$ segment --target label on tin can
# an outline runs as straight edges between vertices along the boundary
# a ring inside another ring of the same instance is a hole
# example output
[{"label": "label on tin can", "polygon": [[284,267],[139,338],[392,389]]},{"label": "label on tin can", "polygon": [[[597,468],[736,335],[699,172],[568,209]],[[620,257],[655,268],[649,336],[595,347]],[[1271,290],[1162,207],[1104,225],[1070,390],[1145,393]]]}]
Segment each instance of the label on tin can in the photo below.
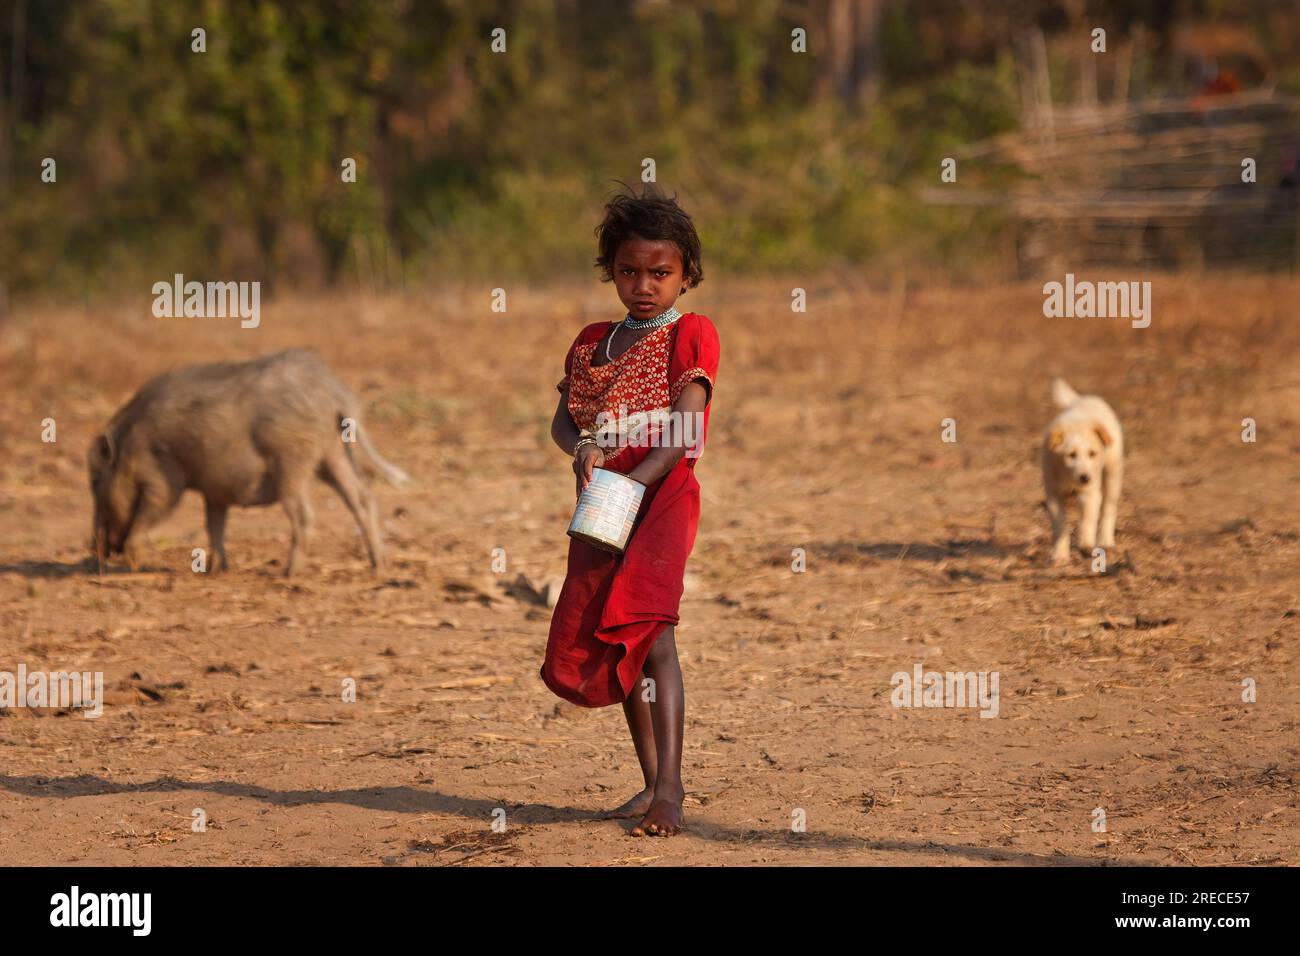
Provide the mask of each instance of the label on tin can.
[{"label": "label on tin can", "polygon": [[644,491],[643,486],[621,477],[614,478],[612,473],[599,477],[601,469],[597,471],[580,496],[569,530],[600,540],[621,551],[630,535]]}]

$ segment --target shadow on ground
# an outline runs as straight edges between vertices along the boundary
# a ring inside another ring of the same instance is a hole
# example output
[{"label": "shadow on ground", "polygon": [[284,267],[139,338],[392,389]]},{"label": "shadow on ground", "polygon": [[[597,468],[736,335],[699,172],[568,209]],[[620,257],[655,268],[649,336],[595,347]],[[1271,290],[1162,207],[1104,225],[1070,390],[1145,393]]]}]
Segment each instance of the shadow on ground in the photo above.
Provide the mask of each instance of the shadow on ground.
[{"label": "shadow on ground", "polygon": [[[60,778],[0,775],[0,788],[22,796],[67,799],[121,794],[180,791],[213,793],[233,797],[258,800],[285,807],[343,803],[366,809],[391,812],[453,814],[480,821],[488,820],[495,809],[503,805],[502,800],[458,797],[431,790],[407,786],[335,790],[278,790],[232,781],[191,782],[167,776],[136,784],[123,784],[87,774]],[[1010,849],[941,843],[936,841],[872,840],[845,833],[794,833],[783,830],[740,829],[691,814],[682,837],[708,840],[716,843],[767,848],[896,852],[964,858],[983,862],[1035,866],[1132,866],[1155,865],[1142,860],[1089,858],[1058,854],[1048,855],[1019,852]],[[597,822],[621,825],[626,832],[636,821],[603,821],[600,812],[541,804],[514,804],[511,812],[513,821],[525,825]]]}]

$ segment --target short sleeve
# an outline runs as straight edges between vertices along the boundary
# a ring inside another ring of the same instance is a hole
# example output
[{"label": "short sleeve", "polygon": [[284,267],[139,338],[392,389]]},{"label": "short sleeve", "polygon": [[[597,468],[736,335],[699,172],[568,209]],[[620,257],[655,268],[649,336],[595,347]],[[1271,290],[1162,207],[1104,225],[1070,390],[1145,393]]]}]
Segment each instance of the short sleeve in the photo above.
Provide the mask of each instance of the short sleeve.
[{"label": "short sleeve", "polygon": [[670,386],[670,403],[675,405],[686,385],[693,381],[700,381],[706,389],[706,406],[711,400],[717,375],[720,353],[720,346],[718,334],[712,322],[704,316],[696,316],[697,321],[688,328],[679,330],[687,334],[678,346],[674,364],[679,371],[674,374]]},{"label": "short sleeve", "polygon": [[564,376],[560,382],[556,385],[557,390],[562,394],[569,384],[576,349],[584,335],[579,334],[570,347],[566,356],[564,364]]}]

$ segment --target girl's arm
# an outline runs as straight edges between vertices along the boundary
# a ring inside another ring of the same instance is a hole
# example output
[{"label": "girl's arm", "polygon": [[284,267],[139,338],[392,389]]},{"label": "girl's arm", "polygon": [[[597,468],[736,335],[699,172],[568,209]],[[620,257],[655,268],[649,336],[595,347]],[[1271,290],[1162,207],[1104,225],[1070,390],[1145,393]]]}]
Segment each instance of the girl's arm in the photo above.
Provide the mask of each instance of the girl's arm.
[{"label": "girl's arm", "polygon": [[551,427],[551,436],[558,446],[568,455],[572,456],[574,445],[577,441],[580,433],[567,408],[569,396],[567,386],[560,396]]},{"label": "girl's arm", "polygon": [[[684,458],[687,450],[683,444],[653,447],[643,461],[628,473],[629,477],[649,486],[663,477],[680,461]],[[698,381],[692,381],[685,386],[672,410],[676,418],[683,420],[690,416],[700,423],[709,397],[705,387]],[[676,439],[680,442],[683,437],[679,430]],[[693,430],[698,440],[699,427]]]},{"label": "girl's arm", "polygon": [[[580,435],[580,431],[574,422],[567,408],[568,398],[568,390],[566,386],[560,398],[551,427],[551,436],[558,446],[567,454],[572,456],[574,447]],[[588,444],[583,447],[573,459],[573,468],[576,476],[575,487],[575,497],[580,496],[581,492],[592,479],[592,471],[604,463],[604,455],[601,449],[594,445]]]}]

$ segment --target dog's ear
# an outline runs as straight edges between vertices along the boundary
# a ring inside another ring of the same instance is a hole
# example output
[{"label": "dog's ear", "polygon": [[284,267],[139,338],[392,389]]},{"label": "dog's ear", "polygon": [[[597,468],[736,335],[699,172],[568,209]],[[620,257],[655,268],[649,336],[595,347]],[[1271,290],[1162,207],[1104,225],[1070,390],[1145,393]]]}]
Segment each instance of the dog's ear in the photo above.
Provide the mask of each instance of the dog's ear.
[{"label": "dog's ear", "polygon": [[1109,447],[1113,442],[1113,438],[1104,426],[1097,423],[1094,427],[1095,432],[1102,443],[1104,447]]},{"label": "dog's ear", "polygon": [[1048,437],[1048,447],[1050,451],[1055,452],[1059,450],[1064,442],[1065,436],[1064,429],[1058,426],[1053,428]]}]

